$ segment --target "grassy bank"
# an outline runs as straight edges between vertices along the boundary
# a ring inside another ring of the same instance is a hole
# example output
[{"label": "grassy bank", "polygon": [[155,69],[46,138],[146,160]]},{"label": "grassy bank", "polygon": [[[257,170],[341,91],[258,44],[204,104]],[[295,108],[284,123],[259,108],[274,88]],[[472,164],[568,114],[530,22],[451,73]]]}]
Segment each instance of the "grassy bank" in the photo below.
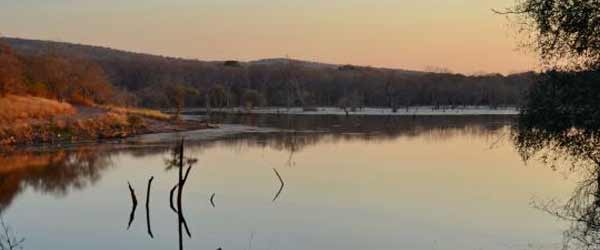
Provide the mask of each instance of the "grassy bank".
[{"label": "grassy bank", "polygon": [[76,113],[76,109],[71,105],[67,103],[52,100],[39,97],[31,97],[8,95],[4,97],[0,97],[0,126],[5,125],[12,125],[16,122],[20,122],[29,121],[33,119],[38,119],[40,120],[49,119],[55,116],[62,115],[71,115]]},{"label": "grassy bank", "polygon": [[36,144],[86,141],[103,139],[122,138],[134,135],[147,133],[177,131],[208,128],[208,124],[200,122],[188,122],[174,121],[171,116],[154,110],[92,105],[88,107],[77,107],[67,103],[36,97],[14,96],[0,97],[0,145]]}]

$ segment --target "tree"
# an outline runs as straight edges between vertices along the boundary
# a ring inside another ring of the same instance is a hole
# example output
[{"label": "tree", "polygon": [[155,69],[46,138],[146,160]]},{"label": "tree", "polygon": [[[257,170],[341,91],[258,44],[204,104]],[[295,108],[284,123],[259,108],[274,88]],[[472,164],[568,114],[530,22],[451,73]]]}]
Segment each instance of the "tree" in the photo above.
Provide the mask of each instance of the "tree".
[{"label": "tree", "polygon": [[72,70],[71,65],[67,58],[53,54],[49,54],[38,57],[34,57],[29,60],[30,62],[28,66],[29,70],[29,77],[35,82],[41,82],[46,83],[50,96],[61,101],[66,101],[69,96],[70,88],[74,86],[70,82],[71,73],[69,72]]},{"label": "tree", "polygon": [[17,57],[13,52],[11,48],[7,44],[0,43],[0,96],[4,96],[9,93],[21,92],[23,81],[23,70],[21,61]]},{"label": "tree", "polygon": [[69,89],[68,98],[70,102],[80,104],[100,103],[104,104],[112,100],[115,95],[113,87],[109,82],[102,68],[98,65],[89,61],[79,59],[75,61],[69,60],[70,70],[68,82],[67,84],[71,85]]},{"label": "tree", "polygon": [[356,112],[358,107],[361,106],[361,99],[359,94],[355,91],[356,92],[352,92],[352,94],[346,95],[339,100],[338,105],[339,108],[343,109],[347,117],[349,115],[349,111]]},{"label": "tree", "polygon": [[213,107],[221,108],[226,106],[227,100],[227,91],[226,91],[224,86],[220,84],[217,84],[209,89],[207,93],[208,106]]},{"label": "tree", "polygon": [[250,89],[246,89],[243,95],[242,101],[243,99],[243,104],[247,109],[251,109],[256,106],[262,105],[264,101],[264,98],[258,91]]},{"label": "tree", "polygon": [[[125,90],[139,98],[140,105],[150,107],[174,107],[167,94],[170,84],[180,82],[204,91],[202,96],[185,95],[185,104],[206,106],[210,108],[239,106],[243,104],[245,91],[249,89],[258,91],[264,98],[264,105],[285,107],[300,106],[307,108],[319,106],[336,106],[342,98],[357,94],[361,105],[394,109],[416,105],[446,106],[451,105],[518,105],[523,101],[522,94],[533,81],[518,74],[494,77],[468,76],[457,74],[449,74],[447,70],[430,68],[438,74],[347,65],[339,67],[314,63],[305,63],[294,60],[277,60],[265,63],[223,62],[206,62],[136,54],[78,45],[4,38],[9,42],[24,65],[24,85],[29,94],[70,101],[90,99],[103,104],[108,96],[111,103],[118,94],[109,92]],[[386,83],[387,75],[395,75],[395,81]],[[113,88],[97,83],[109,81]],[[55,48],[50,50],[45,47]]]},{"label": "tree", "polygon": [[168,98],[173,106],[174,106],[176,111],[175,114],[175,119],[178,120],[180,119],[181,112],[185,106],[185,99],[187,95],[197,95],[199,91],[186,85],[181,83],[177,83],[169,86],[167,92]]},{"label": "tree", "polygon": [[224,66],[233,67],[241,67],[241,65],[239,61],[232,60],[228,60],[223,63]]},{"label": "tree", "polygon": [[522,20],[524,30],[533,34],[533,46],[539,53],[544,62],[552,66],[568,64],[574,68],[600,69],[600,3],[596,0],[520,0],[514,7],[503,11],[495,11],[504,14],[517,14]]},{"label": "tree", "polygon": [[580,181],[572,197],[563,204],[534,204],[539,208],[571,223],[571,227],[564,233],[564,249],[597,249],[600,244],[600,134],[598,128],[600,128],[600,113],[598,109],[600,102],[596,96],[600,91],[600,72],[596,71],[578,72],[563,72],[551,71],[546,73],[537,85],[528,95],[528,104],[524,107],[512,132],[513,141],[517,150],[524,160],[539,159],[556,169],[567,163],[565,169],[579,171],[577,176],[583,176],[584,180]]},{"label": "tree", "polygon": [[518,123],[513,130],[513,139],[518,151],[525,160],[537,157],[555,169],[564,161],[571,162],[569,169],[582,171],[586,178],[576,188],[573,196],[562,206],[551,202],[537,207],[571,223],[571,227],[563,234],[565,238],[563,249],[598,249],[600,242],[600,133],[598,93],[600,93],[600,8],[599,0],[522,0],[514,8],[499,13],[516,14],[523,18],[526,30],[532,32],[534,39],[533,45],[546,65],[563,71],[551,70],[543,73],[528,92],[527,102],[521,110]]},{"label": "tree", "polygon": [[385,90],[388,107],[391,108],[393,113],[396,113],[398,108],[398,99],[399,91],[397,88],[397,77],[392,73],[391,73],[386,77],[385,84]]}]

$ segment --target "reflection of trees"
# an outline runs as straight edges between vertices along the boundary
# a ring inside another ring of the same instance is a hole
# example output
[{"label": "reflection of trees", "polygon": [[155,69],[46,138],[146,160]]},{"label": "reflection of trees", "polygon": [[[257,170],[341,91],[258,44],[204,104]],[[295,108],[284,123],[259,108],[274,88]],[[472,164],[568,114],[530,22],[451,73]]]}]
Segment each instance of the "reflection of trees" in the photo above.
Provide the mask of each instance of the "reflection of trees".
[{"label": "reflection of trees", "polygon": [[570,169],[575,170],[583,176],[582,180],[578,185],[570,199],[563,204],[552,202],[536,206],[562,219],[571,222],[571,226],[565,233],[564,249],[600,249],[600,128],[597,98],[600,88],[597,83],[598,73],[563,73],[549,72],[544,77],[544,81],[536,85],[530,92],[527,104],[523,110],[513,134],[513,138],[519,152],[525,160],[535,158],[540,159],[555,168],[560,167],[560,163],[567,162]]},{"label": "reflection of trees", "polygon": [[597,249],[600,245],[600,176],[597,167],[589,169],[586,169],[585,174],[575,189],[571,197],[565,203],[559,203],[553,200],[542,203],[534,202],[534,207],[540,209],[565,221],[570,222],[570,226],[564,233],[563,249]]},{"label": "reflection of trees", "polygon": [[[196,151],[222,146],[233,147],[258,147],[291,152],[290,156],[308,147],[322,143],[341,143],[353,141],[383,142],[401,137],[424,137],[436,141],[450,138],[454,136],[489,136],[495,134],[513,119],[509,117],[352,117],[316,117],[304,116],[300,117],[286,116],[238,116],[230,119],[239,119],[228,121],[244,124],[285,128],[287,132],[275,133],[254,133],[235,135],[210,141],[188,141],[189,148]],[[169,145],[118,145],[93,145],[70,150],[55,150],[47,152],[10,152],[0,156],[0,213],[9,206],[15,197],[28,187],[37,191],[63,196],[73,189],[81,189],[91,185],[100,179],[103,171],[112,165],[111,155],[123,153],[136,157],[166,153],[170,150]]]},{"label": "reflection of trees", "polygon": [[102,170],[111,165],[110,159],[106,153],[98,152],[97,149],[85,148],[71,151],[64,150],[48,152],[28,152],[20,153],[14,152],[0,157],[0,198],[0,213],[9,206],[14,198],[27,187],[32,187],[35,191],[60,195],[64,195],[71,189],[82,189],[89,185],[93,184],[100,179]]},{"label": "reflection of trees", "polygon": [[394,140],[398,138],[414,138],[418,137],[436,141],[449,139],[458,136],[485,136],[492,137],[502,131],[515,118],[508,116],[381,116],[358,117],[352,116],[348,117],[340,116],[301,116],[253,115],[221,115],[216,117],[217,121],[225,123],[243,124],[252,126],[281,128],[286,132],[274,133],[260,133],[239,135],[229,138],[223,138],[215,142],[202,142],[202,147],[209,147],[213,145],[227,145],[259,147],[267,147],[277,150],[283,150],[288,151],[292,154],[300,151],[307,146],[323,143],[339,143],[353,141],[367,141],[376,143]]},{"label": "reflection of trees", "polygon": [[[520,152],[525,158],[529,158],[535,154],[547,150],[554,151],[559,156],[568,156],[576,163],[585,160],[600,164],[600,101],[598,97],[600,93],[600,72],[561,73],[555,72],[549,72],[544,76],[542,81],[530,91],[528,104],[524,108],[518,124],[518,132],[515,138]],[[544,157],[551,157],[547,153]]]}]

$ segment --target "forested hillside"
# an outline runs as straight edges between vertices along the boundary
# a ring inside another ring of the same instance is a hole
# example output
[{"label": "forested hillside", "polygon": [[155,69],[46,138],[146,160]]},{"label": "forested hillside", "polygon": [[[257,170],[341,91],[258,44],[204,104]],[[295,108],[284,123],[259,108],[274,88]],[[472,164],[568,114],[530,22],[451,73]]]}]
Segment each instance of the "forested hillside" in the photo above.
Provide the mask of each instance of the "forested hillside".
[{"label": "forested hillside", "polygon": [[[505,76],[498,74],[471,76],[459,74],[436,72],[423,72],[344,65],[335,65],[284,59],[268,59],[251,62],[228,61],[214,62],[174,58],[127,52],[106,48],[55,42],[2,38],[24,62],[33,58],[64,58],[73,64],[55,66],[63,69],[77,67],[81,65],[96,65],[111,86],[118,90],[119,102],[151,107],[192,106],[230,107],[237,106],[336,106],[355,107],[370,106],[389,107],[393,109],[416,105],[448,106],[457,107],[464,105],[515,106],[521,103],[525,92],[536,76],[533,72]],[[39,88],[52,88],[52,83],[43,79],[30,80],[30,84],[37,84]],[[184,104],[178,99],[185,99]]]}]

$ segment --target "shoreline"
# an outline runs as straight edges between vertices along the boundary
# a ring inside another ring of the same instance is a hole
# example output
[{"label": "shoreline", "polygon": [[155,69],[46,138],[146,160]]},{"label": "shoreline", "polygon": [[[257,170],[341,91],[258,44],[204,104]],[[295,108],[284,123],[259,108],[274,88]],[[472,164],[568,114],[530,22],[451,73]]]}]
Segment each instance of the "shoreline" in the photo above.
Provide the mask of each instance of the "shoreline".
[{"label": "shoreline", "polygon": [[[282,107],[261,107],[249,109],[239,107],[227,108],[211,109],[210,112],[215,113],[238,114],[255,114],[284,115],[324,115],[347,116],[462,116],[485,115],[519,115],[519,109],[515,107],[510,107],[492,108],[485,106],[469,106],[457,108],[443,107],[438,108],[431,106],[416,106],[407,108],[398,108],[396,112],[392,112],[391,108],[371,107],[367,107],[353,110],[347,109],[347,113],[344,109],[336,107],[315,107],[306,109],[299,107],[288,108]],[[190,108],[184,110],[184,114],[195,113],[201,112],[205,113],[209,110],[205,108]]]},{"label": "shoreline", "polygon": [[10,153],[16,150],[31,152],[42,152],[56,150],[68,150],[80,147],[92,146],[124,148],[146,148],[167,147],[172,145],[178,143],[181,137],[185,137],[187,142],[198,142],[223,139],[242,134],[257,133],[274,133],[287,131],[283,129],[271,128],[264,128],[251,126],[232,124],[226,124],[218,125],[208,124],[209,127],[189,127],[186,129],[181,128],[172,130],[155,130],[144,133],[131,134],[125,137],[121,137],[94,139],[90,139],[73,141],[63,140],[63,141],[23,144],[0,145],[0,156],[5,153]]},{"label": "shoreline", "polygon": [[[88,144],[110,142],[121,142],[130,138],[156,134],[175,133],[215,129],[219,127],[204,121],[158,121],[154,120],[149,122],[151,125],[140,127],[125,125],[117,125],[119,126],[109,125],[108,129],[87,130],[87,131],[75,129],[69,126],[58,128],[53,124],[43,124],[44,128],[35,127],[38,131],[29,132],[26,136],[22,135],[18,135],[7,138],[1,138],[0,148],[40,147],[55,146],[62,146]],[[53,131],[60,128],[61,132]]]},{"label": "shoreline", "polygon": [[[109,143],[137,145],[142,144],[159,144],[173,139],[167,137],[179,134],[191,135],[192,138],[215,138],[244,133],[277,132],[281,129],[271,129],[229,124],[212,124],[202,116],[192,115],[185,115],[191,113],[206,112],[201,108],[183,110],[182,120],[177,121],[171,120],[162,120],[138,116],[139,121],[133,123],[128,119],[121,123],[117,123],[112,119],[100,122],[99,126],[86,127],[80,128],[81,120],[49,121],[47,123],[34,125],[29,124],[29,135],[13,138],[0,138],[0,148],[55,147],[66,147],[77,145],[100,143]],[[394,114],[390,109],[378,108],[365,108],[352,112],[348,112],[348,116],[479,116],[509,116],[518,115],[518,110],[514,108],[491,109],[483,107],[472,107],[456,109],[433,109],[429,107],[415,107],[407,109],[400,109]],[[224,113],[236,115],[255,115],[342,116],[346,115],[343,109],[332,107],[320,107],[310,111],[305,111],[301,108],[293,108],[287,109],[268,107],[249,110],[239,108],[212,110],[213,113]],[[95,119],[94,122],[102,119]]]}]

